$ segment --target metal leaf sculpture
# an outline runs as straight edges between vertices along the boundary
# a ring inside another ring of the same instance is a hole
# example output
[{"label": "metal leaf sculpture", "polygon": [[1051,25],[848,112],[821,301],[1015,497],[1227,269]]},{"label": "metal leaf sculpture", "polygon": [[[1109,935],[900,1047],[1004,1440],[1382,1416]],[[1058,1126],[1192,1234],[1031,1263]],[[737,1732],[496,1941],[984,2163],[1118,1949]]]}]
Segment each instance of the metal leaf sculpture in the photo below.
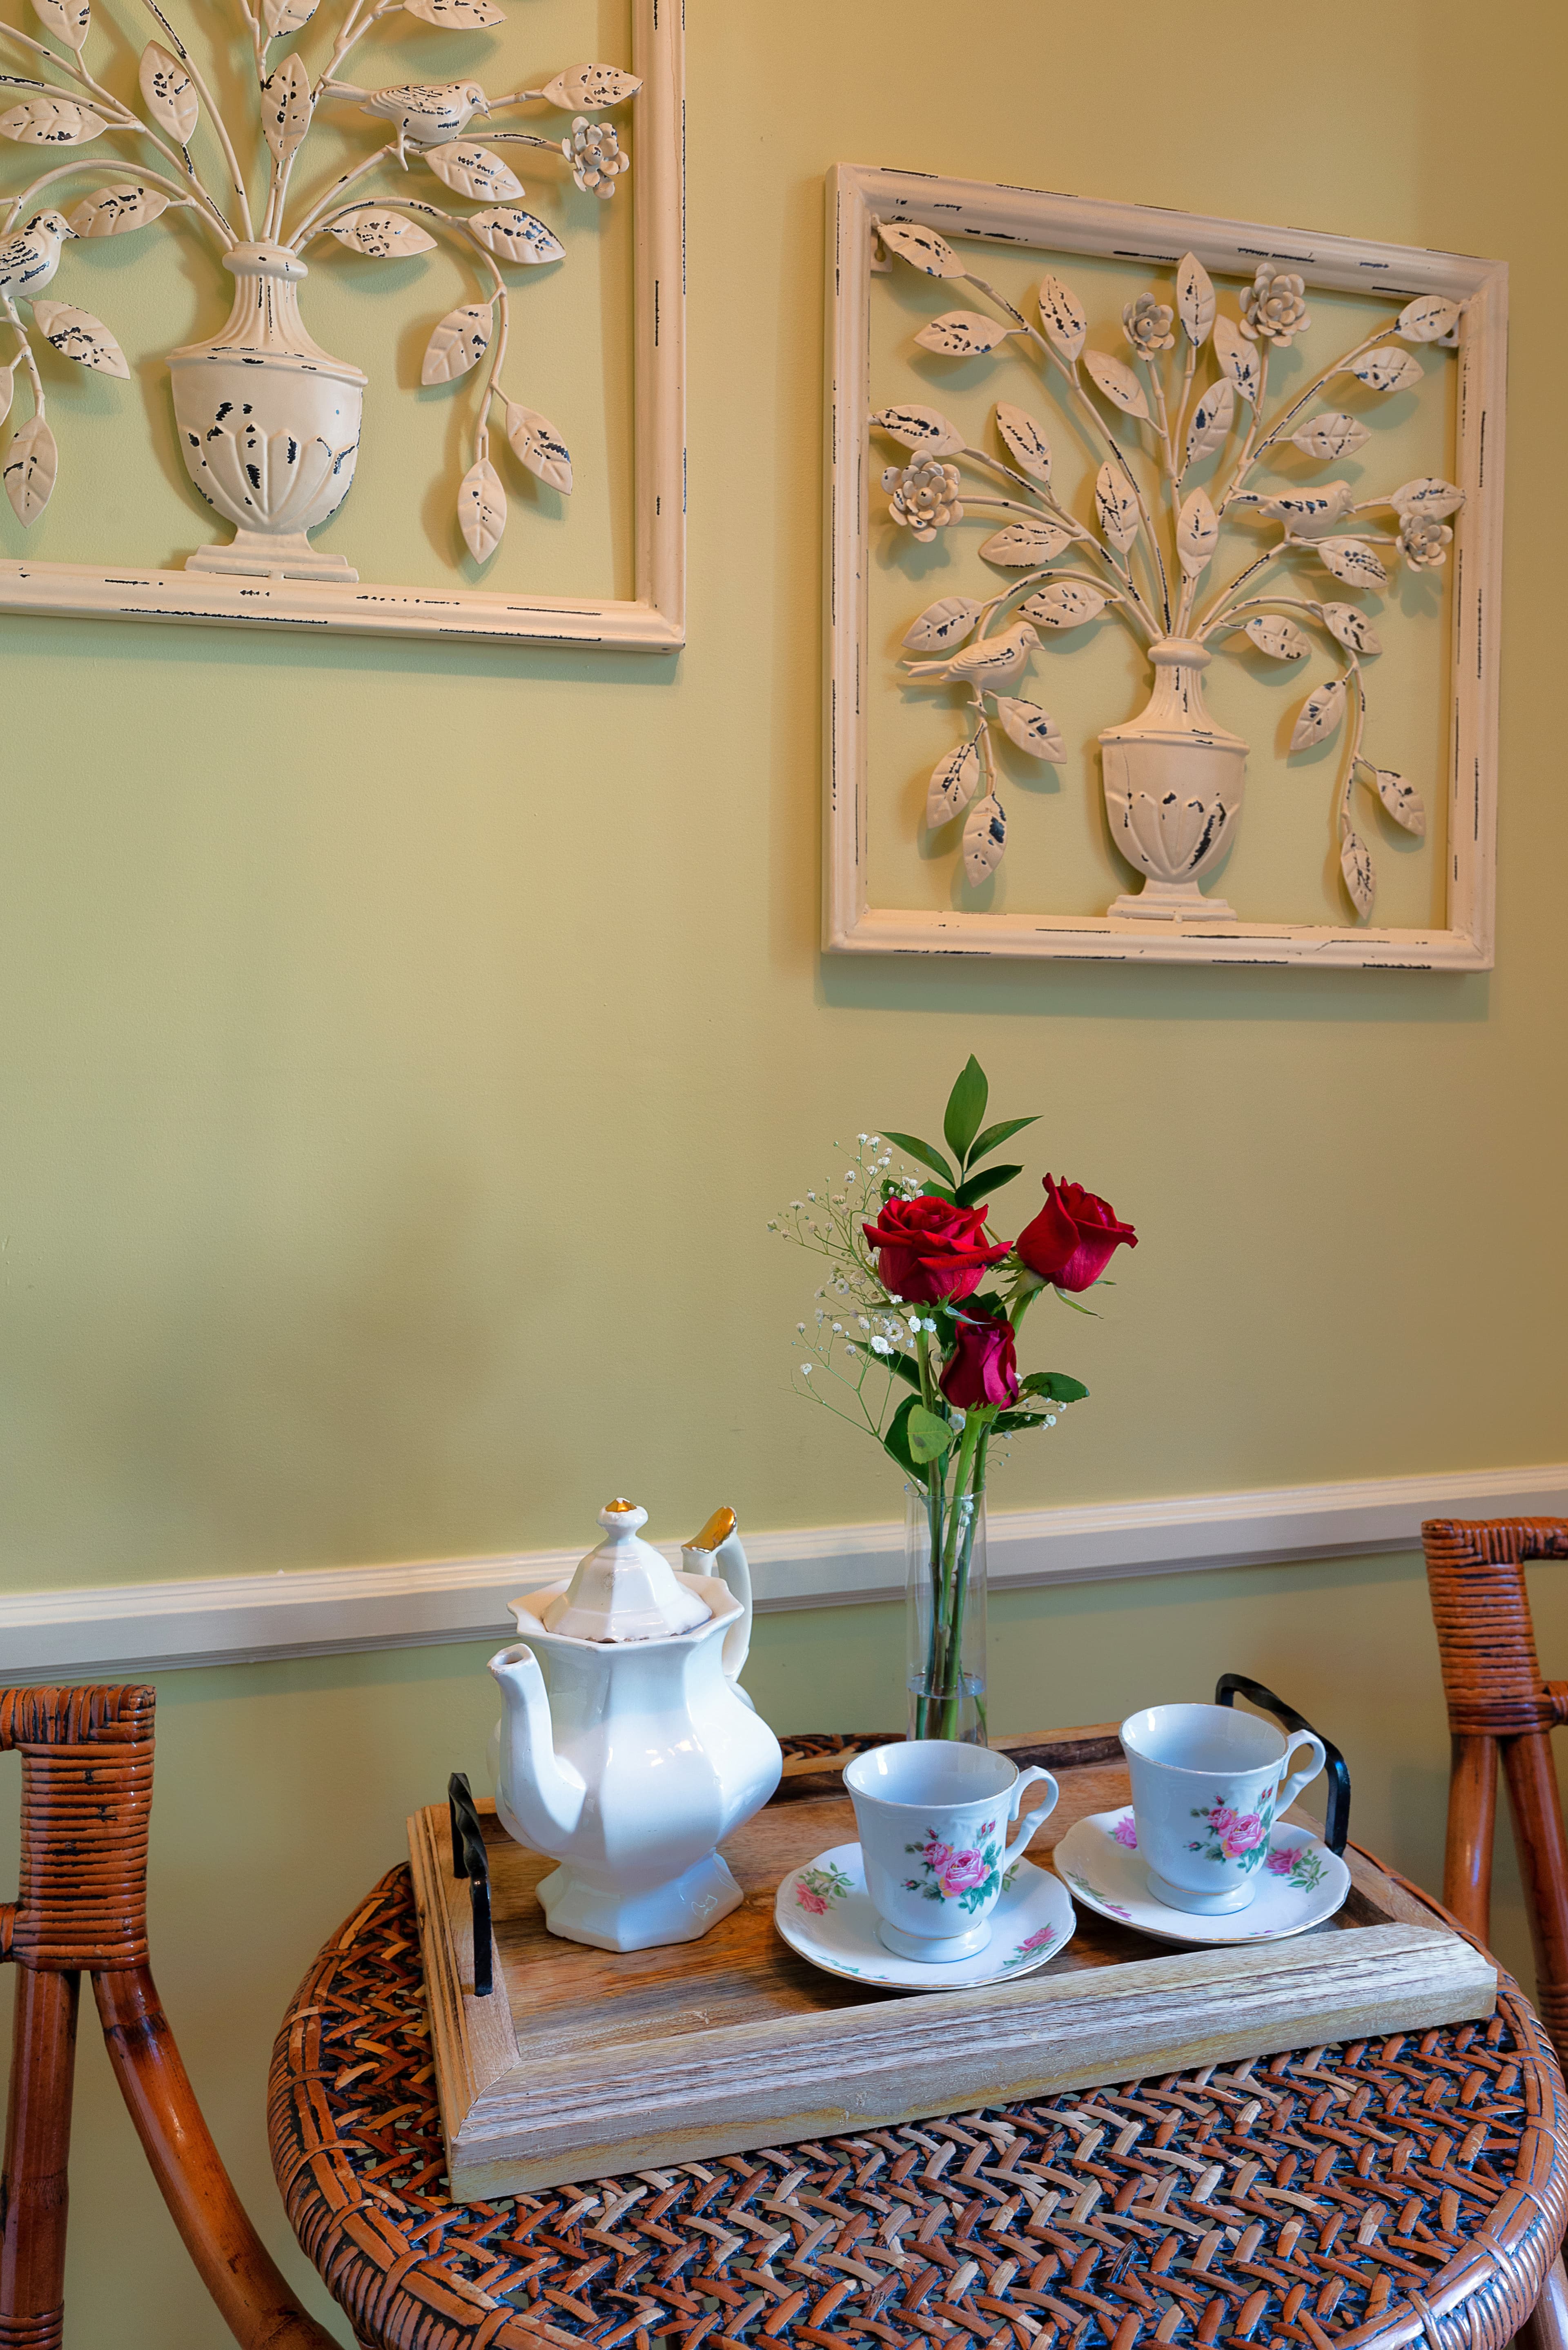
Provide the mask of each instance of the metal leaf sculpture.
[{"label": "metal leaf sculpture", "polygon": [[1335,680],[1312,692],[1303,706],[1292,735],[1290,747],[1293,752],[1299,752],[1326,738],[1336,730],[1345,712],[1347,688],[1344,680]]},{"label": "metal leaf sculpture", "polygon": [[487,305],[464,306],[447,314],[432,332],[421,366],[421,384],[430,385],[455,380],[477,364],[489,347],[492,330],[492,314]]},{"label": "metal leaf sculpture", "polygon": [[1006,402],[997,402],[995,413],[998,432],[1017,463],[1036,482],[1048,485],[1051,478],[1052,454],[1049,441],[1036,421],[1024,410]]},{"label": "metal leaf sculpture", "polygon": [[47,506],[56,484],[58,462],[57,442],[43,415],[36,414],[17,429],[0,465],[0,478],[19,521],[29,525]]},{"label": "metal leaf sculpture", "polygon": [[979,551],[984,560],[1003,567],[1034,569],[1054,558],[1069,542],[1070,534],[1065,529],[1044,521],[1027,518],[1004,527],[983,542]]},{"label": "metal leaf sculpture", "polygon": [[200,108],[192,77],[155,41],[144,50],[139,68],[139,86],[147,109],[155,123],[169,133],[178,147],[186,148],[199,119]]},{"label": "metal leaf sculpture", "polygon": [[520,403],[510,402],[506,411],[506,430],[510,445],[521,463],[547,486],[569,495],[574,485],[570,454],[547,419]]},{"label": "metal leaf sculpture", "polygon": [[928,790],[925,820],[928,829],[936,829],[967,806],[978,789],[983,769],[977,743],[972,740],[942,756],[933,770]]},{"label": "metal leaf sculpture", "polygon": [[912,223],[877,222],[877,233],[884,246],[929,276],[944,277],[964,275],[964,266],[950,246],[934,231]]},{"label": "metal leaf sculpture", "polygon": [[1258,650],[1276,660],[1293,661],[1308,655],[1312,650],[1310,639],[1282,614],[1256,614],[1245,623],[1244,633]]},{"label": "metal leaf sculpture", "polygon": [[922,347],[947,356],[981,356],[998,347],[1013,330],[975,313],[961,311],[947,313],[916,333],[915,340]]},{"label": "metal leaf sculpture", "polygon": [[90,0],[33,0],[35,10],[42,24],[78,55],[84,47],[91,26]]},{"label": "metal leaf sculpture", "polygon": [[[202,546],[187,560],[202,571],[355,579],[346,561],[311,547],[307,536],[340,506],[353,479],[368,379],[351,361],[332,359],[310,336],[298,308],[307,252],[320,238],[375,262],[419,260],[444,241],[479,279],[474,296],[442,316],[430,333],[421,379],[476,403],[471,462],[458,494],[459,526],[475,560],[489,561],[505,528],[507,491],[491,458],[488,427],[495,402],[516,464],[554,492],[571,493],[572,458],[554,423],[514,395],[505,380],[514,269],[532,271],[566,257],[556,228],[523,205],[524,183],[503,155],[464,135],[475,116],[493,124],[486,138],[534,149],[556,181],[609,198],[630,161],[609,113],[637,97],[640,78],[607,60],[570,65],[534,85],[494,95],[472,79],[362,86],[342,78],[349,55],[389,16],[447,36],[471,36],[506,21],[497,0],[224,0],[254,62],[254,79],[215,96],[161,0],[146,0],[160,32],[129,70],[117,1],[29,0],[44,39],[0,19],[0,32],[26,48],[26,71],[0,71],[0,146],[73,151],[104,140],[124,156],[120,177],[71,160],[0,190],[0,321],[16,339],[0,369],[0,423],[15,427],[0,448],[0,474],[16,516],[30,526],[47,508],[59,465],[39,356],[54,352],[101,375],[128,380],[130,369],[111,328],[64,295],[45,298],[73,241],[119,237],[182,214],[228,267],[232,315],[223,334],[170,354],[179,442],[194,486],[236,535],[231,546]],[[317,185],[296,196],[326,110],[348,108],[363,137],[358,153],[325,155]],[[569,136],[498,126],[514,109],[553,109],[572,118]],[[972,348],[988,351],[1009,331],[970,313]],[[252,203],[258,161],[267,174],[265,203]],[[31,391],[31,406],[15,421],[16,387]],[[376,174],[396,202],[377,202]],[[434,200],[448,190],[463,209]],[[302,36],[323,44],[307,57]]]},{"label": "metal leaf sculpture", "polygon": [[90,239],[124,234],[150,224],[161,217],[170,207],[171,197],[143,183],[125,182],[99,189],[78,203],[68,215],[68,224],[77,239]]},{"label": "metal leaf sculpture", "polygon": [[434,249],[436,240],[424,230],[397,212],[376,207],[366,207],[336,219],[329,232],[342,244],[374,259],[404,258]]},{"label": "metal leaf sculpture", "polygon": [[486,457],[481,456],[470,470],[460,487],[458,505],[460,526],[471,552],[477,562],[487,562],[500,542],[508,515],[504,484]]},{"label": "metal leaf sculpture", "polygon": [[456,141],[425,151],[423,161],[450,189],[472,200],[504,204],[524,196],[524,185],[502,159],[482,146],[464,141]]},{"label": "metal leaf sculpture", "polygon": [[1426,830],[1426,810],[1419,794],[1396,771],[1374,766],[1370,771],[1377,795],[1387,813],[1397,825],[1417,837],[1424,837]]},{"label": "metal leaf sculpture", "polygon": [[[1114,618],[1148,650],[1158,682],[1146,713],[1105,733],[1106,799],[1117,847],[1145,873],[1146,899],[1121,899],[1112,912],[1231,919],[1231,910],[1199,894],[1195,879],[1221,855],[1239,812],[1246,744],[1208,719],[1200,679],[1215,650],[1252,649],[1288,669],[1324,641],[1348,667],[1309,693],[1291,733],[1292,755],[1339,740],[1335,820],[1342,882],[1359,919],[1369,916],[1376,886],[1368,848],[1350,823],[1350,795],[1358,778],[1393,824],[1421,838],[1427,819],[1419,793],[1361,754],[1367,705],[1361,663],[1381,652],[1381,638],[1360,602],[1319,600],[1323,572],[1362,596],[1386,589],[1393,564],[1428,572],[1443,561],[1465,494],[1435,473],[1368,495],[1349,478],[1263,488],[1257,478],[1288,446],[1313,463],[1345,460],[1369,445],[1377,421],[1319,400],[1347,379],[1376,395],[1416,390],[1427,380],[1420,348],[1454,345],[1463,330],[1463,304],[1438,296],[1418,296],[1270,409],[1270,357],[1312,328],[1304,278],[1264,259],[1232,307],[1195,254],[1177,261],[1168,294],[1139,293],[1120,313],[1126,357],[1089,343],[1090,315],[1071,285],[1048,269],[1036,288],[1039,328],[926,222],[877,222],[882,249],[926,275],[962,283],[992,310],[950,309],[915,332],[923,351],[959,361],[999,354],[1032,363],[1078,437],[1093,448],[1092,514],[1081,516],[1053,485],[1051,441],[1035,413],[1010,399],[994,404],[999,454],[969,445],[963,428],[937,407],[898,400],[872,412],[872,428],[912,454],[882,476],[902,542],[940,543],[966,520],[987,523],[978,555],[1010,577],[984,599],[950,593],[927,605],[903,639],[916,678],[952,688],[967,706],[965,740],[938,761],[927,790],[926,824],[931,830],[966,810],[961,855],[970,883],[990,883],[1005,854],[1006,821],[996,797],[992,730],[1033,758],[1064,759],[1065,742],[1044,709],[1012,691],[1043,641]],[[1228,532],[1262,523],[1274,536],[1222,564]]]},{"label": "metal leaf sculpture", "polygon": [[946,598],[928,606],[906,632],[901,642],[906,650],[918,653],[934,653],[955,649],[972,633],[983,608],[978,599],[964,598]]},{"label": "metal leaf sculpture", "polygon": [[1044,710],[1031,701],[999,695],[995,698],[997,713],[1008,739],[1031,756],[1060,764],[1067,755],[1062,736]]},{"label": "metal leaf sculpture", "polygon": [[29,99],[0,114],[0,137],[22,144],[44,146],[79,146],[102,136],[109,127],[103,116],[89,106],[46,97]]},{"label": "metal leaf sculpture", "polygon": [[1346,413],[1336,411],[1319,416],[1296,430],[1291,436],[1293,446],[1310,457],[1324,459],[1340,459],[1355,452],[1371,439],[1370,428],[1360,420]]},{"label": "metal leaf sculpture", "polygon": [[499,207],[484,213],[469,215],[466,224],[470,234],[497,257],[515,263],[534,265],[556,262],[565,257],[565,249],[543,222],[518,207]]},{"label": "metal leaf sculpture", "polygon": [[92,314],[68,305],[39,299],[33,302],[34,319],[40,332],[55,349],[80,365],[128,380],[130,369],[117,339]]}]

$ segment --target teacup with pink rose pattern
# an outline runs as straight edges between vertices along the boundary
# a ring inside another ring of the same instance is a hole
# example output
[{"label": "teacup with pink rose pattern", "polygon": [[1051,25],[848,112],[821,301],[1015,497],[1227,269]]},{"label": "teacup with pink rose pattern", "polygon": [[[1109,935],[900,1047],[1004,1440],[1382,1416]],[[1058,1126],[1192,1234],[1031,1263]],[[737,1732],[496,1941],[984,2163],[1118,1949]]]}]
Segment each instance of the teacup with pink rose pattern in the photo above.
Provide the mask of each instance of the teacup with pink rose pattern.
[{"label": "teacup with pink rose pattern", "polygon": [[[1324,1749],[1314,1733],[1300,1730],[1288,1738],[1274,1723],[1226,1706],[1176,1704],[1144,1709],[1120,1725],[1131,1780],[1134,1836],[1116,1835],[1138,1850],[1146,1864],[1149,1891],[1157,1901],[1195,1914],[1223,1914],[1242,1908],[1253,1898],[1262,1865],[1270,1860],[1273,1820],[1324,1767]],[[1291,1761],[1299,1752],[1307,1758],[1293,1774]]]},{"label": "teacup with pink rose pattern", "polygon": [[[877,1934],[885,1946],[901,1957],[946,1964],[985,1949],[991,1937],[990,1916],[1023,1847],[1056,1803],[1056,1782],[1038,1765],[1021,1773],[1006,1755],[958,1742],[933,1740],[889,1743],[856,1757],[843,1772],[856,1811],[867,1889],[877,1918]],[[1048,1790],[1047,1801],[1031,1813],[1011,1844],[1004,1843],[1007,1824],[1018,1817],[1024,1788],[1037,1780]]]}]

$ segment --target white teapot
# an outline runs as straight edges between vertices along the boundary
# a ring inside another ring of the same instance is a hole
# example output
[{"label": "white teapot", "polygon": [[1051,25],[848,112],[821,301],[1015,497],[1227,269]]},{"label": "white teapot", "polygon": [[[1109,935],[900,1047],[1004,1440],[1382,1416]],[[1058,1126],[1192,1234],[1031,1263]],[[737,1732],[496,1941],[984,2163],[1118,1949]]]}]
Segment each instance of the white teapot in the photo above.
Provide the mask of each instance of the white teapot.
[{"label": "white teapot", "polygon": [[715,1846],[769,1800],[781,1778],[782,1750],[736,1681],[750,1646],[751,1583],[732,1511],[720,1510],[682,1554],[681,1574],[638,1535],[647,1513],[619,1498],[598,1513],[607,1538],[581,1562],[570,1581],[508,1603],[522,1638],[489,1660],[506,1709],[491,1750],[499,1820],[514,1840],[562,1862],[537,1887],[551,1932],[603,1949],[628,1950],[697,1939],[743,1898]]}]

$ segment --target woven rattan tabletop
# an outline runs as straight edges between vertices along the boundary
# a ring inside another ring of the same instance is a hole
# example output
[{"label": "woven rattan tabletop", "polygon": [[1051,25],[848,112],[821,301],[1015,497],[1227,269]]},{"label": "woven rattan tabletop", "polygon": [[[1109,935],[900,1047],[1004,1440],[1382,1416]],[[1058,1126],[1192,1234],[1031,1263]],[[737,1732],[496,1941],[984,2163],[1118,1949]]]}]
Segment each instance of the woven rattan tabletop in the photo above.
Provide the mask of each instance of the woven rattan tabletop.
[{"label": "woven rattan tabletop", "polygon": [[400,1866],[374,1887],[314,1962],[283,2023],[275,2055],[269,2112],[274,2166],[293,2227],[368,2350],[538,2350],[542,2342],[621,2350],[759,2350],[771,2342],[834,2350],[1132,2350],[1133,2344],[1432,2345],[1432,2350],[1502,2350],[1532,2306],[1568,2219],[1568,2154],[1562,2075],[1534,2015],[1506,1975],[1491,2022],[1315,2049],[1017,2105],[462,2206],[449,2200],[410,1871]]}]

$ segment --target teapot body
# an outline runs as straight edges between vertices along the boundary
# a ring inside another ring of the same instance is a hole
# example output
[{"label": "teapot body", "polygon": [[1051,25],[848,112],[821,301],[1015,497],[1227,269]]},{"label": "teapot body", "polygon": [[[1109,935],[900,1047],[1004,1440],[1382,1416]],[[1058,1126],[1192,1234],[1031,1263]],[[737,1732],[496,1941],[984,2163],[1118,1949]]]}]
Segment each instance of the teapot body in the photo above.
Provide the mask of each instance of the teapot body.
[{"label": "teapot body", "polygon": [[[571,1638],[547,1628],[545,1617],[567,1586],[558,1586],[511,1603],[520,1643],[491,1662],[507,1704],[495,1751],[497,1814],[509,1835],[562,1863],[538,1887],[549,1929],[561,1936],[610,1950],[631,1950],[696,1938],[740,1902],[742,1895],[715,1846],[767,1801],[778,1784],[783,1759],[776,1739],[726,1674],[722,1651],[742,1615],[742,1604],[719,1577],[681,1575],[711,1612],[693,1630],[621,1642]],[[523,1658],[544,1678],[541,1690]]]}]

